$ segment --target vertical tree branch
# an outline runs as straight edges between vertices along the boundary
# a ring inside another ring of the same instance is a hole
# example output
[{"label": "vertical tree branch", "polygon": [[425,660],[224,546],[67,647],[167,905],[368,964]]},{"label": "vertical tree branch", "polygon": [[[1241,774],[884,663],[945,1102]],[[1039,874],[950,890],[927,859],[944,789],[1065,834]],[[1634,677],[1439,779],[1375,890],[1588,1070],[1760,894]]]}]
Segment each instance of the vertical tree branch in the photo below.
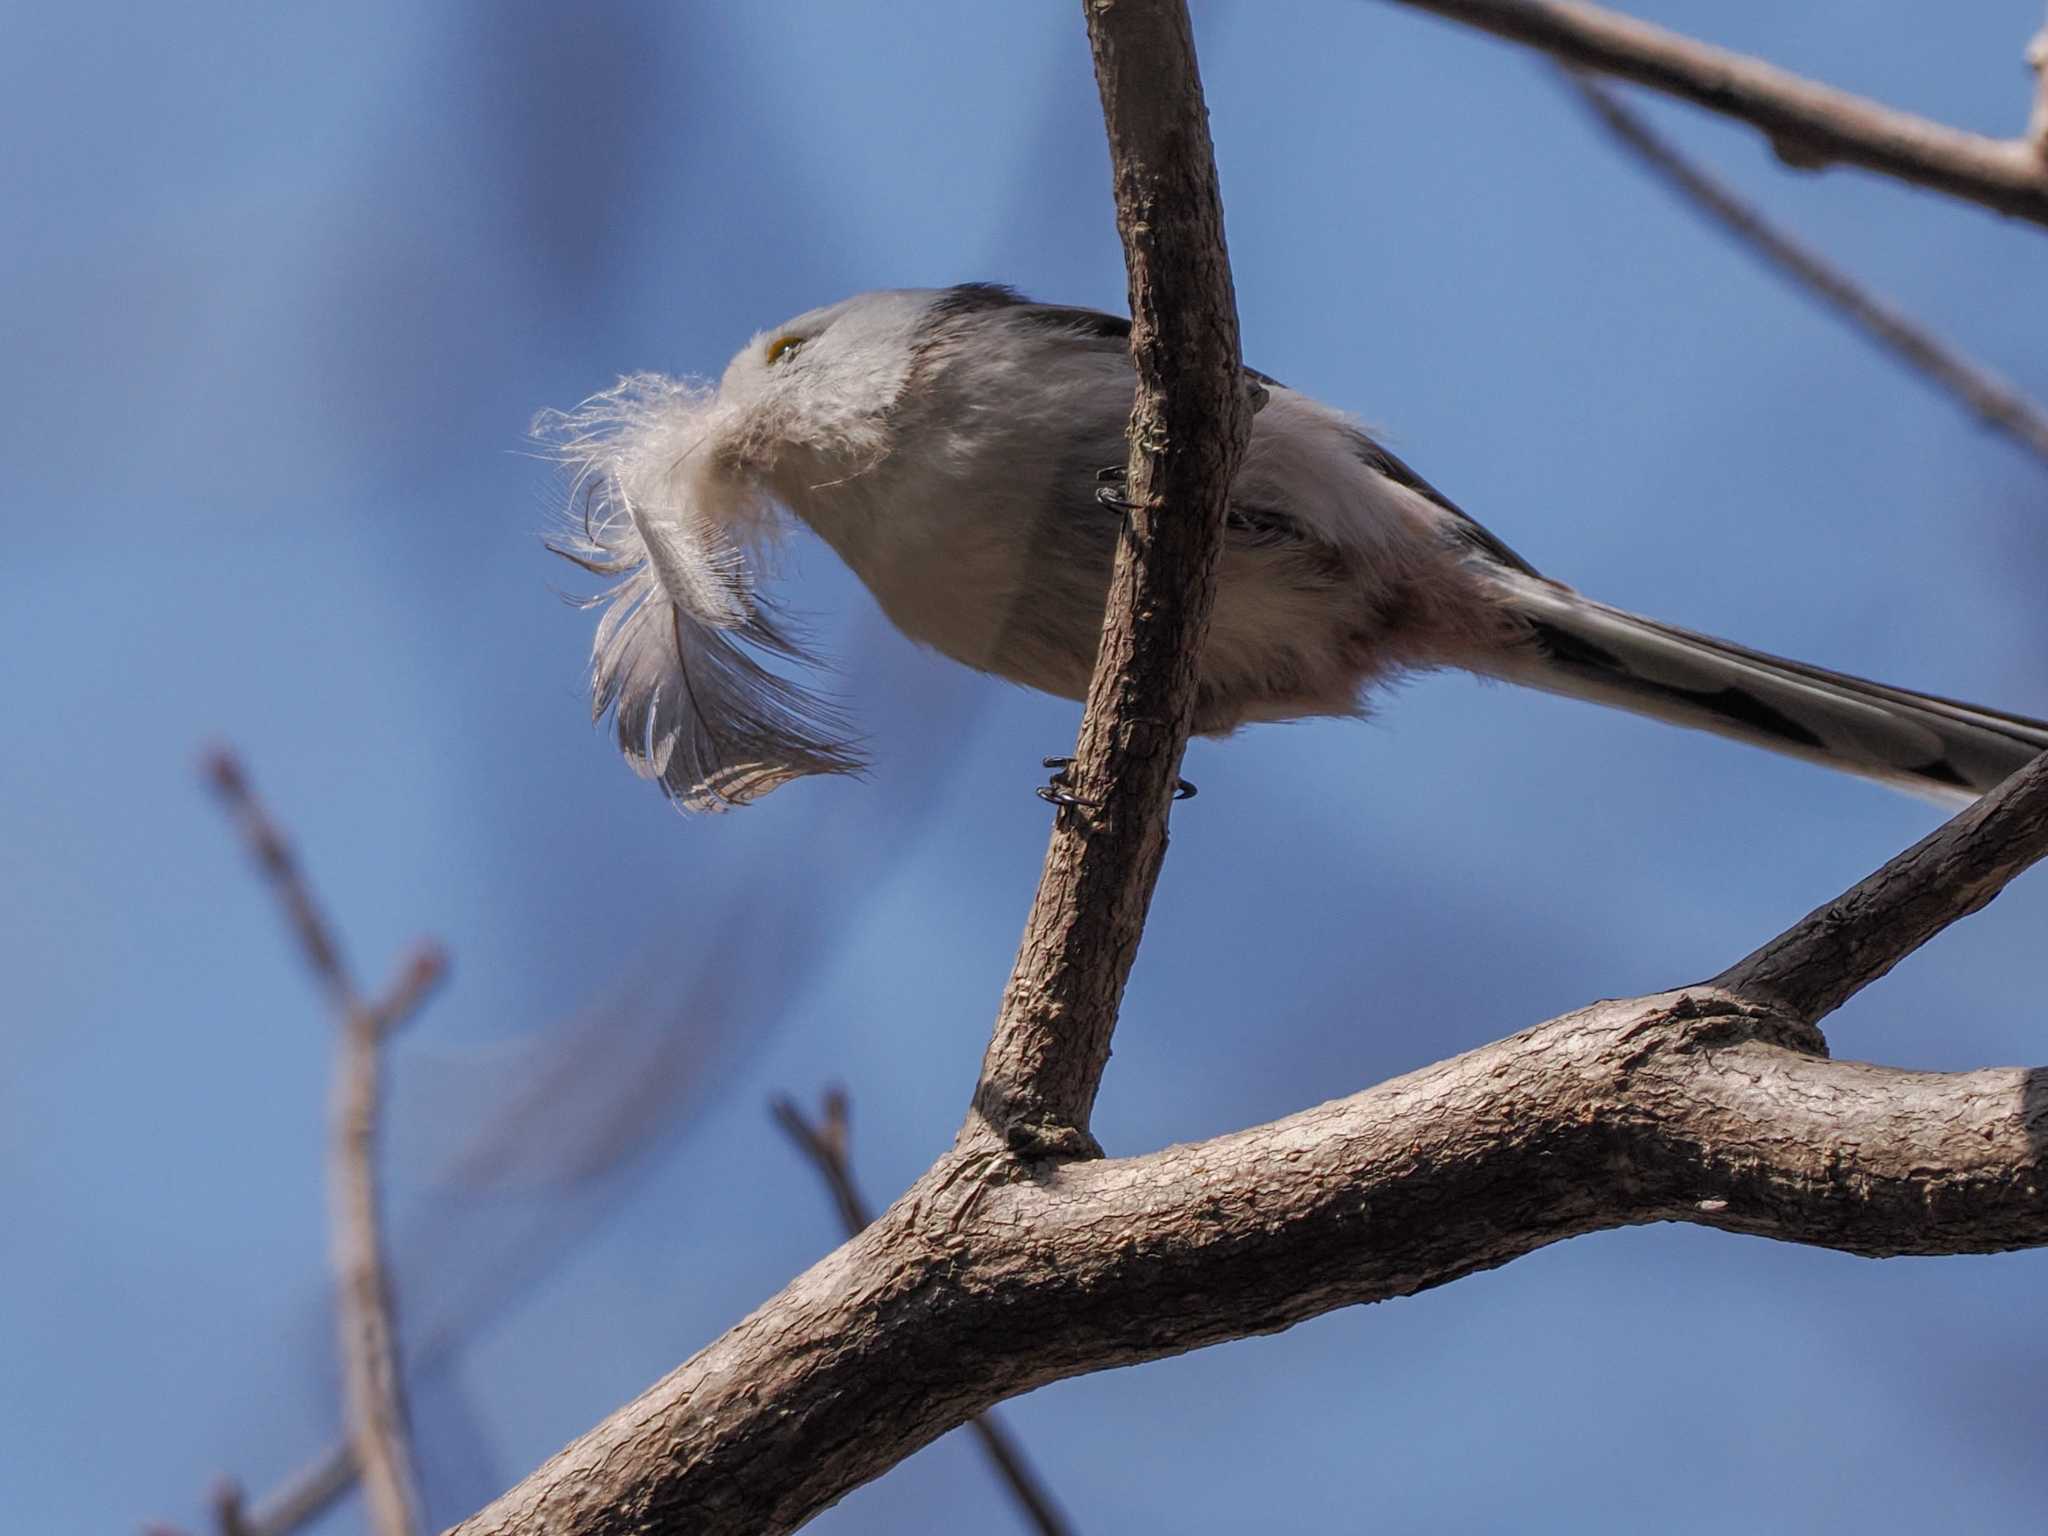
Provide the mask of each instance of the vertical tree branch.
[{"label": "vertical tree branch", "polygon": [[[398,1360],[390,1287],[382,1247],[376,1155],[381,1089],[381,1047],[385,1037],[414,1012],[446,970],[443,953],[431,945],[419,946],[379,1001],[365,1002],[284,835],[255,795],[237,758],[223,750],[207,758],[207,774],[236,821],[282,906],[313,976],[341,1017],[332,1095],[329,1144],[330,1248],[337,1284],[337,1331],[344,1383],[344,1410],[354,1462],[360,1469],[373,1530],[380,1536],[412,1536],[422,1525]],[[234,1517],[242,1520],[238,1496]]]},{"label": "vertical tree branch", "polygon": [[1683,156],[1612,92],[1584,72],[1566,67],[1565,74],[1598,119],[1651,170],[1765,258],[1985,421],[2048,462],[2048,415],[2031,399],[1865,288],[1809,248],[1771,224],[1721,182]]},{"label": "vertical tree branch", "polygon": [[1111,153],[1118,221],[1127,260],[1137,394],[1131,421],[1127,492],[1132,508],[1118,548],[1102,638],[1069,782],[1084,805],[1061,809],[964,1137],[992,1127],[1011,1148],[1036,1155],[1100,1155],[1087,1126],[1165,847],[1168,810],[1197,697],[1198,662],[1212,606],[1228,489],[1251,428],[1220,198],[1185,0],[1084,0]]},{"label": "vertical tree branch", "polygon": [[337,1282],[337,1329],[342,1362],[346,1417],[373,1529],[380,1536],[413,1536],[423,1525],[411,1452],[388,1271],[383,1251],[380,1191],[376,1170],[382,1095],[382,1042],[434,984],[445,967],[438,951],[422,947],[410,959],[380,1005],[351,1005],[342,1020],[333,1091],[328,1173],[331,1196],[331,1254]]},{"label": "vertical tree branch", "polygon": [[[777,1099],[770,1107],[774,1118],[823,1179],[832,1196],[847,1237],[852,1238],[869,1225],[873,1217],[854,1180],[850,1158],[848,1099],[842,1090],[832,1089],[825,1095],[820,1118],[814,1123],[788,1098]],[[975,1435],[997,1474],[1031,1526],[1042,1536],[1071,1536],[1072,1529],[1025,1458],[1014,1438],[991,1411],[972,1418],[965,1427]]]}]

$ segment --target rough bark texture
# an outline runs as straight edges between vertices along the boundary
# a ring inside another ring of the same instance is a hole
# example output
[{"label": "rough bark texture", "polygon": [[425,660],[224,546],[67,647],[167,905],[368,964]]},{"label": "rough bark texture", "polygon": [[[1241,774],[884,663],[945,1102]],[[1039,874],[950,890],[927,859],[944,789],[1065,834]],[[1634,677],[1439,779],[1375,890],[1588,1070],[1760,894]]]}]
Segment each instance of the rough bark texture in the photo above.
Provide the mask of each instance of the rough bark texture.
[{"label": "rough bark texture", "polygon": [[1913,1073],[1825,1059],[1814,1031],[1711,988],[1601,1004],[1399,1079],[1261,1127],[1137,1158],[1017,1166],[1000,1157],[954,1152],[863,1233],[469,1523],[463,1533],[786,1532],[942,1433],[1004,1398],[1065,1376],[1152,1359],[1445,1283],[1578,1233],[1657,1220],[1680,1220],[1871,1255],[1985,1252],[2048,1242],[2048,1072]]},{"label": "rough bark texture", "polygon": [[1567,62],[1627,79],[1750,123],[1768,134],[1784,159],[1807,169],[1837,162],[1853,164],[2041,224],[2048,224],[2048,161],[2024,139],[1999,140],[1951,128],[1802,78],[1756,59],[1724,50],[1589,4],[1555,0],[1398,0],[1407,4],[1548,52]]},{"label": "rough bark texture", "polygon": [[1228,485],[1251,429],[1220,200],[1187,12],[1180,0],[1092,0],[1085,6],[1112,155],[1118,221],[1127,259],[1137,385],[1126,495],[1134,505],[1118,550],[1105,626],[1069,782],[1086,806],[1061,809],[965,1136],[995,1135],[1019,1151],[1095,1156],[1088,1121],[1165,847],[1168,810],[1191,719],[1200,649],[1213,601]]},{"label": "rough bark texture", "polygon": [[[780,1100],[771,1109],[778,1123],[818,1171],[832,1197],[848,1237],[856,1236],[874,1217],[854,1178],[850,1158],[850,1130],[847,1096],[836,1088],[825,1095],[822,1116],[813,1124],[790,1100]],[[989,1412],[971,1418],[965,1428],[979,1441],[984,1454],[1028,1526],[1042,1536],[1072,1536],[1070,1526],[1010,1432]]]}]

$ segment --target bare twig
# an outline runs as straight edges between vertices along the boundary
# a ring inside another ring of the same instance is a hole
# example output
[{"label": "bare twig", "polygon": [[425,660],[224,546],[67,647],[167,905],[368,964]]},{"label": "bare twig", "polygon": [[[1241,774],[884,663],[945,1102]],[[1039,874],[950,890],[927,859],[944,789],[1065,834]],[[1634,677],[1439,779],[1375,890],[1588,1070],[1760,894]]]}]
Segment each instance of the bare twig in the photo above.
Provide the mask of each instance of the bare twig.
[{"label": "bare twig", "polygon": [[1185,0],[1087,0],[1086,11],[1110,147],[1120,230],[1130,277],[1131,342],[1138,383],[1130,430],[1127,494],[1131,509],[1118,547],[1104,627],[1069,781],[1083,805],[1061,809],[964,1135],[980,1138],[991,1127],[1010,1149],[1034,1155],[1099,1155],[1087,1126],[1165,847],[1169,803],[1197,701],[1197,667],[1213,601],[1229,484],[1251,428],[1213,156]]},{"label": "bare twig", "polygon": [[[214,1536],[258,1536],[257,1530],[245,1518],[242,1488],[230,1477],[216,1484],[210,1497]],[[143,1536],[188,1536],[183,1528],[164,1522],[154,1522],[143,1526]]]},{"label": "bare twig", "polygon": [[249,1536],[290,1536],[327,1511],[356,1482],[356,1469],[352,1445],[344,1438],[318,1460],[301,1469],[245,1516]]},{"label": "bare twig", "polygon": [[216,1536],[257,1536],[246,1514],[243,1491],[238,1483],[229,1478],[216,1485],[213,1500]]},{"label": "bare twig", "polygon": [[344,1014],[333,1089],[329,1169],[332,1214],[331,1251],[337,1282],[337,1316],[348,1423],[373,1528],[378,1536],[411,1536],[423,1526],[412,1462],[390,1282],[383,1250],[376,1157],[382,1101],[382,1043],[389,1030],[415,1007],[446,969],[440,950],[423,946],[410,957],[378,1004],[352,1007]]},{"label": "bare twig", "polygon": [[354,1463],[361,1468],[372,1528],[380,1536],[410,1536],[420,1528],[420,1508],[410,1448],[387,1270],[383,1254],[375,1157],[381,1096],[381,1043],[388,1032],[409,1017],[445,971],[445,957],[432,945],[419,946],[378,1001],[364,1001],[285,836],[253,792],[238,759],[224,749],[207,756],[206,773],[232,813],[275,892],[314,975],[342,1019],[332,1100],[329,1163],[331,1251],[338,1287],[337,1328],[344,1382],[344,1403]]},{"label": "bare twig", "polygon": [[[770,1106],[773,1117],[826,1182],[849,1239],[869,1225],[872,1218],[853,1177],[850,1160],[848,1102],[844,1091],[834,1087],[825,1094],[819,1119],[813,1123],[791,1099],[779,1098]],[[990,1411],[971,1419],[965,1427],[974,1433],[1001,1480],[1033,1528],[1044,1536],[1070,1536],[1072,1529],[1027,1461],[1013,1436]]]},{"label": "bare twig", "polygon": [[345,1011],[354,1005],[356,993],[336,937],[314,898],[287,839],[252,790],[239,759],[226,749],[216,749],[205,756],[203,769],[232,816],[278,900],[316,981],[337,1008]]},{"label": "bare twig", "polygon": [[2048,414],[2031,399],[1856,282],[1819,255],[1767,221],[1730,188],[1682,155],[1611,91],[1584,72],[1567,68],[1565,74],[1600,121],[1653,171],[1767,259],[1992,426],[2008,434],[2048,462]]},{"label": "bare twig", "polygon": [[1856,165],[2041,224],[2048,224],[2048,161],[2023,139],[1999,140],[1952,128],[1810,81],[1774,66],[1577,0],[1397,0],[1547,52],[1568,63],[1629,79],[1761,128],[1787,163],[1810,169],[1838,162]]},{"label": "bare twig", "polygon": [[2036,75],[2035,93],[2026,136],[2037,156],[2048,162],[2048,22],[2030,42],[2025,55],[2028,64]]},{"label": "bare twig", "polygon": [[1710,985],[1815,1023],[1951,924],[1987,905],[2012,879],[2048,854],[2048,754],[2044,754],[1910,849],[1721,974]]},{"label": "bare twig", "polygon": [[831,1193],[847,1236],[853,1236],[870,1224],[873,1216],[853,1179],[850,1165],[848,1098],[843,1090],[835,1087],[824,1094],[820,1117],[814,1122],[788,1097],[777,1098],[770,1106],[773,1118],[813,1165]]}]

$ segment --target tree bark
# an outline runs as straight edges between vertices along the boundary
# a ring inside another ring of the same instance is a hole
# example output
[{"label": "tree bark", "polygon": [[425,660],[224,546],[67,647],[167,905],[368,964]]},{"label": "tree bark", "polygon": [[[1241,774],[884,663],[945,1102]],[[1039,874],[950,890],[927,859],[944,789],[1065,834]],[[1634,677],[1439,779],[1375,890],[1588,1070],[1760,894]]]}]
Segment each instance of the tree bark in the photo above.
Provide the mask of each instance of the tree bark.
[{"label": "tree bark", "polygon": [[1723,991],[1704,987],[1587,1008],[1435,1066],[1257,1128],[1136,1158],[1040,1164],[1004,1173],[971,1152],[949,1154],[857,1238],[460,1529],[465,1535],[785,1532],[995,1402],[1054,1380],[1286,1327],[1338,1307],[1415,1293],[1587,1231],[1672,1219],[1870,1255],[1986,1252],[2048,1243],[2048,1071],[1916,1073],[1824,1058],[1816,1031]]},{"label": "tree bark", "polygon": [[1127,522],[1117,552],[1105,624],[1068,785],[1079,804],[1061,809],[963,1138],[990,1136],[1020,1152],[1072,1156],[1100,1155],[1087,1125],[1165,848],[1167,819],[1196,697],[1197,664],[1211,611],[1229,487],[1251,422],[1214,162],[1186,7],[1182,0],[1087,0],[1086,10],[1112,159],[1117,218],[1128,264],[1133,358],[1138,378],[1126,479]]}]

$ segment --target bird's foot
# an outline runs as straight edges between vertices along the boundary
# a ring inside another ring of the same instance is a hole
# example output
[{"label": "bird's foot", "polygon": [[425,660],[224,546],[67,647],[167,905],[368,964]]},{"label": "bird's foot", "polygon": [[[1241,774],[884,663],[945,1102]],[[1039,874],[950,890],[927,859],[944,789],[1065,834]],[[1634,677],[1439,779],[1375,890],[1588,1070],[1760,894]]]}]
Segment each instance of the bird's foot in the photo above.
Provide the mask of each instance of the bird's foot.
[{"label": "bird's foot", "polygon": [[1095,803],[1072,794],[1068,772],[1073,762],[1073,758],[1052,756],[1042,759],[1042,766],[1054,770],[1046,784],[1037,788],[1034,793],[1040,798],[1060,808],[1094,808]]},{"label": "bird's foot", "polygon": [[[1095,808],[1097,802],[1087,800],[1073,794],[1068,773],[1074,760],[1070,757],[1047,757],[1041,760],[1044,767],[1055,770],[1046,784],[1037,788],[1035,792],[1041,799],[1060,807]],[[1199,791],[1197,786],[1184,779],[1176,778],[1173,799],[1178,802],[1194,798]]]},{"label": "bird's foot", "polygon": [[1128,483],[1128,473],[1126,465],[1114,465],[1098,471],[1095,477],[1097,484],[1095,499],[1105,509],[1123,515],[1136,511],[1139,504],[1130,501],[1124,493]]}]

